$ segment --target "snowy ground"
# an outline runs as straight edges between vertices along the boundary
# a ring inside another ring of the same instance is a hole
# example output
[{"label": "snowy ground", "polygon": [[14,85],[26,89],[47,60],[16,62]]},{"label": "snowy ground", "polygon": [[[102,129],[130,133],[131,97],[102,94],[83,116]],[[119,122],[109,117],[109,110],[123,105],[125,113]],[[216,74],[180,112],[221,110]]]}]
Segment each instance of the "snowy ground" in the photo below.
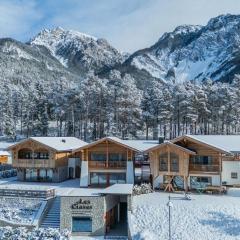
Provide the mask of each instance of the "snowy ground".
[{"label": "snowy ground", "polygon": [[20,224],[32,224],[33,221],[41,205],[41,200],[35,199],[27,199],[21,198],[23,199],[15,198],[10,198],[0,197],[0,219],[2,220]]},{"label": "snowy ground", "polygon": [[[232,190],[232,196],[224,196],[200,195],[191,194],[192,200],[184,200],[183,195],[181,194],[171,194],[171,200],[173,204],[172,211],[172,221],[171,225],[172,229],[172,240],[198,240],[202,239],[207,240],[240,240],[240,198],[234,196],[238,196],[239,190],[236,191]],[[130,221],[132,235],[134,240],[146,239],[147,240],[168,239],[168,209],[167,205],[168,199],[168,193],[154,193],[143,195],[133,197],[133,210]]]}]

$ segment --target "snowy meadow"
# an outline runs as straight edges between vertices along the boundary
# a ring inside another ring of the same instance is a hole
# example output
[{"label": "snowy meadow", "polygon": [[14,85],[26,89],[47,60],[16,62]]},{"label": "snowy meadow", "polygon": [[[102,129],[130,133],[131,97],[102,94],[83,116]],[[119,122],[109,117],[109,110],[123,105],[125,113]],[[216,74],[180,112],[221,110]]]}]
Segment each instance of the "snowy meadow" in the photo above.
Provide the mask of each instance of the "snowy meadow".
[{"label": "snowy meadow", "polygon": [[[173,205],[171,209],[171,222],[172,240],[197,240],[201,239],[208,240],[235,240],[240,239],[240,210],[239,205],[240,201],[240,197],[225,196],[199,195],[191,194],[191,200],[186,200],[182,194],[171,194],[171,201]],[[131,233],[133,237],[133,240],[147,240],[168,239],[168,232],[169,226],[168,219],[168,209],[167,204],[169,195],[166,193],[158,193],[153,193],[135,196],[133,200],[133,211],[131,215],[130,223]]]}]

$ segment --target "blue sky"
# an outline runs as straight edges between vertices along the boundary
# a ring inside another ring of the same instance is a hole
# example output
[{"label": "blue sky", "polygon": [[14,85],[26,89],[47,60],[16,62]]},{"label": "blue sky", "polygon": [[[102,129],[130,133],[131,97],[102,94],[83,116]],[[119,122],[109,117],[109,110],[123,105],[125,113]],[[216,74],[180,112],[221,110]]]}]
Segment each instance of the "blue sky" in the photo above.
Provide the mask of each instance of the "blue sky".
[{"label": "blue sky", "polygon": [[230,13],[235,14],[240,14],[240,0],[0,0],[0,37],[12,37],[22,41],[27,41],[37,33],[44,28],[52,28],[60,26],[66,29],[71,29],[86,33],[97,37],[106,38],[113,46],[122,51],[132,52],[138,49],[150,46],[157,41],[164,32],[171,31],[177,26],[181,24],[198,24],[203,25],[207,23],[210,18],[222,14]]}]

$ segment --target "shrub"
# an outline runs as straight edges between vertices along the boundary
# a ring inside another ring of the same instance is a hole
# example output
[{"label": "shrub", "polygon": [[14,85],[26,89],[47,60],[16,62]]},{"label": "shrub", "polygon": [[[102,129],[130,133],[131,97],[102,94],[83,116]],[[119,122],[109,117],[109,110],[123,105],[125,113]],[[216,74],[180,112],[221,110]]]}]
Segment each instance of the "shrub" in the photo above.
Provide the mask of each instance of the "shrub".
[{"label": "shrub", "polygon": [[66,230],[60,232],[58,229],[48,228],[46,229],[42,228],[30,230],[24,227],[13,228],[9,226],[5,227],[0,227],[0,239],[3,240],[20,240],[18,239],[25,240],[69,240],[70,238],[70,233]]},{"label": "shrub", "polygon": [[148,184],[145,183],[140,185],[135,185],[133,188],[133,195],[138,195],[151,193],[153,192],[152,187],[150,183]]}]

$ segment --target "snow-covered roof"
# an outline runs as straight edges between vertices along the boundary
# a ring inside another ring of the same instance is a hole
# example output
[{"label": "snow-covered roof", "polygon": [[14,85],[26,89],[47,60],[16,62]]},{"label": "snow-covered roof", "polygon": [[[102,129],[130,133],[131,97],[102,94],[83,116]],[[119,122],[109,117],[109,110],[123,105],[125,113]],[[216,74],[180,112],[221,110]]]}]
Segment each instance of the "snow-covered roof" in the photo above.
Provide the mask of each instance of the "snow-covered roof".
[{"label": "snow-covered roof", "polygon": [[8,184],[2,184],[0,185],[0,189],[2,189],[7,190],[5,189],[14,190],[31,190],[36,191],[36,190],[40,191],[44,191],[56,189],[53,187],[49,186],[45,185],[47,186],[39,185],[38,186],[27,184],[10,184],[6,183]]},{"label": "snow-covered roof", "polygon": [[8,151],[4,151],[0,150],[0,156],[10,156],[10,153]]},{"label": "snow-covered roof", "polygon": [[121,195],[131,195],[133,190],[133,184],[116,184],[112,185],[106,188],[101,191],[99,191],[99,193],[104,194],[111,194],[116,195],[114,194]]},{"label": "snow-covered roof", "polygon": [[15,144],[16,144],[16,142],[12,142],[0,141],[0,150],[5,150],[9,147]]},{"label": "snow-covered roof", "polygon": [[99,189],[93,188],[73,188],[69,191],[70,190],[66,191],[63,191],[65,192],[60,195],[62,196],[71,196],[84,197],[99,196],[100,194],[98,193]]},{"label": "snow-covered roof", "polygon": [[[31,139],[47,146],[56,150],[57,151],[71,151],[87,145],[87,143],[75,137],[31,137],[29,138],[24,140],[16,144],[21,144],[21,143],[30,139]],[[10,146],[10,148],[12,147],[14,146]]]},{"label": "snow-covered roof", "polygon": [[119,142],[120,143],[124,144],[141,152],[146,151],[148,149],[158,145],[160,143],[156,140],[123,140],[116,137],[108,137],[114,140]]},{"label": "snow-covered roof", "polygon": [[191,138],[198,141],[212,146],[227,152],[236,153],[240,152],[240,135],[185,135],[186,137]]},{"label": "snow-covered roof", "polygon": [[84,197],[84,196],[88,197],[95,196],[99,196],[103,194],[122,195],[131,195],[133,190],[133,184],[115,184],[103,189],[95,188],[73,188],[73,189],[69,191],[65,191],[65,194],[62,194],[62,196],[77,196]]},{"label": "snow-covered roof", "polygon": [[194,151],[183,147],[173,143],[169,141],[165,141],[164,143],[156,145],[156,146],[146,150],[146,152],[153,151],[153,150],[161,148],[167,145],[173,146],[174,147],[180,149],[180,150],[192,155],[194,155],[197,153],[195,152]]},{"label": "snow-covered roof", "polygon": [[78,149],[76,150],[79,150],[91,147],[100,143],[107,140],[117,143],[118,143],[123,146],[127,148],[129,148],[133,150],[138,152],[142,152],[157,145],[158,145],[158,141],[152,140],[123,140],[117,137],[107,137],[100,139],[96,141],[92,142],[85,146],[81,147]]}]

